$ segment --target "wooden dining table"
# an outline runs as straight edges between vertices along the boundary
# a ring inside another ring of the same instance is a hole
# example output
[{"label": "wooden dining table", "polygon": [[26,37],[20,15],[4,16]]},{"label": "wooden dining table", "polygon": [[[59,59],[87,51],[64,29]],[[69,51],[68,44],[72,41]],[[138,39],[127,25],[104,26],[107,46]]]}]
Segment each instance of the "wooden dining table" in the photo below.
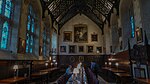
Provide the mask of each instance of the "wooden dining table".
[{"label": "wooden dining table", "polygon": [[13,78],[9,78],[0,80],[0,84],[13,84],[23,81],[24,81],[28,78],[22,77],[11,77]]},{"label": "wooden dining table", "polygon": [[143,84],[150,84],[150,79],[146,78],[136,78],[135,80],[140,83]]},{"label": "wooden dining table", "polygon": [[57,68],[47,68],[49,69],[40,70],[40,72],[49,72],[59,69]]},{"label": "wooden dining table", "polygon": [[116,76],[123,77],[131,77],[131,75],[127,73],[115,73]]},{"label": "wooden dining table", "polygon": [[110,71],[114,73],[124,73],[127,72],[116,68],[106,67],[101,68],[109,71]]},{"label": "wooden dining table", "polygon": [[45,75],[49,74],[47,73],[49,72],[38,72],[31,74],[31,77],[39,77]]}]

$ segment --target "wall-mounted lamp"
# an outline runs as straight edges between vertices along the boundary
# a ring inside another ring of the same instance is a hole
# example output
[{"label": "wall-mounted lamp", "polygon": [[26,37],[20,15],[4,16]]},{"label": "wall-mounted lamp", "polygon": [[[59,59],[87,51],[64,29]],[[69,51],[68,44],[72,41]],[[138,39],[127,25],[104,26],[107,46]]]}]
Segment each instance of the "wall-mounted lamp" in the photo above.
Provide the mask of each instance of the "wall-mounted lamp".
[{"label": "wall-mounted lamp", "polygon": [[107,62],[105,62],[105,66],[107,66]]},{"label": "wall-mounted lamp", "polygon": [[110,61],[109,64],[110,68],[112,64]]},{"label": "wall-mounted lamp", "polygon": [[18,69],[19,69],[18,65],[14,65],[13,67],[14,71],[14,78],[18,77]]},{"label": "wall-mounted lamp", "polygon": [[48,65],[47,61],[45,64],[46,68]]},{"label": "wall-mounted lamp", "polygon": [[53,65],[53,63],[51,63],[51,68]]},{"label": "wall-mounted lamp", "polygon": [[55,63],[56,61],[54,58],[53,62]]},{"label": "wall-mounted lamp", "polygon": [[115,64],[117,68],[118,71],[118,69],[119,63],[115,63]]},{"label": "wall-mounted lamp", "polygon": [[115,63],[115,64],[118,68],[119,64],[119,63]]},{"label": "wall-mounted lamp", "polygon": [[57,65],[57,62],[54,64]]},{"label": "wall-mounted lamp", "polygon": [[50,56],[49,58],[50,62],[52,59]]}]

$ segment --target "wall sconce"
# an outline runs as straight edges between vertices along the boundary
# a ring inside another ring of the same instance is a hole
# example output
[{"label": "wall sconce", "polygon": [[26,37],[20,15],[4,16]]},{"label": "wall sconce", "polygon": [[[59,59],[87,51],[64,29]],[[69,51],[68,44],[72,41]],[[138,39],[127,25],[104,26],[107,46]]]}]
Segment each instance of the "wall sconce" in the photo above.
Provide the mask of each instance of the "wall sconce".
[{"label": "wall sconce", "polygon": [[109,64],[110,68],[112,64],[110,61]]},{"label": "wall sconce", "polygon": [[107,66],[107,62],[105,62],[105,66]]},{"label": "wall sconce", "polygon": [[115,63],[116,66],[119,66],[119,63]]},{"label": "wall sconce", "polygon": [[53,62],[55,63],[56,61],[54,58]]},{"label": "wall sconce", "polygon": [[57,62],[54,64],[57,65]]},{"label": "wall sconce", "polygon": [[50,62],[52,59],[50,56],[49,58]]},{"label": "wall sconce", "polygon": [[47,61],[45,64],[45,65],[47,69],[48,64]]},{"label": "wall sconce", "polygon": [[18,69],[19,69],[18,65],[14,65],[13,67],[14,71],[14,78],[18,77]]},{"label": "wall sconce", "polygon": [[119,63],[115,63],[115,64],[117,68],[118,71],[118,69]]},{"label": "wall sconce", "polygon": [[53,65],[53,63],[51,63],[51,68]]}]

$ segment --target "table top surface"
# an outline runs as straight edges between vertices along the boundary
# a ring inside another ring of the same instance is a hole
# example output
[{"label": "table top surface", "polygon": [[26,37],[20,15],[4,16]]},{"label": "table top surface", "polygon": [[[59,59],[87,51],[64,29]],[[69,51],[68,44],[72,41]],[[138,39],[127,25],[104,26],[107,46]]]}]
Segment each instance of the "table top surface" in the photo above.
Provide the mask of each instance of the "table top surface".
[{"label": "table top surface", "polygon": [[13,78],[9,78],[0,80],[0,83],[14,83],[25,80],[26,79],[28,78],[22,77],[11,77]]},{"label": "table top surface", "polygon": [[30,75],[33,77],[40,76],[48,74],[48,72],[37,72]]},{"label": "table top surface", "polygon": [[101,68],[104,69],[111,71],[115,73],[124,73],[127,72],[116,68],[106,67]]},{"label": "table top surface", "polygon": [[116,73],[114,74],[120,77],[131,77],[131,75],[127,73]]},{"label": "table top surface", "polygon": [[57,68],[47,68],[49,69],[39,70],[42,72],[49,72],[59,69]]},{"label": "table top surface", "polygon": [[150,84],[150,79],[138,78],[135,79],[137,80],[144,83]]}]

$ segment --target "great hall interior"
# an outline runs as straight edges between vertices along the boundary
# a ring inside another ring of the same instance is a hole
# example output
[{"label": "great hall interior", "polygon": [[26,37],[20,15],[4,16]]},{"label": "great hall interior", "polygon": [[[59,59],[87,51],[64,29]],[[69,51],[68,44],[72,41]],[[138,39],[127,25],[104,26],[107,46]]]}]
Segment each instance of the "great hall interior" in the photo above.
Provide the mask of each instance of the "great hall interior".
[{"label": "great hall interior", "polygon": [[0,0],[0,84],[150,84],[150,45],[149,47],[150,39],[150,0]]}]

